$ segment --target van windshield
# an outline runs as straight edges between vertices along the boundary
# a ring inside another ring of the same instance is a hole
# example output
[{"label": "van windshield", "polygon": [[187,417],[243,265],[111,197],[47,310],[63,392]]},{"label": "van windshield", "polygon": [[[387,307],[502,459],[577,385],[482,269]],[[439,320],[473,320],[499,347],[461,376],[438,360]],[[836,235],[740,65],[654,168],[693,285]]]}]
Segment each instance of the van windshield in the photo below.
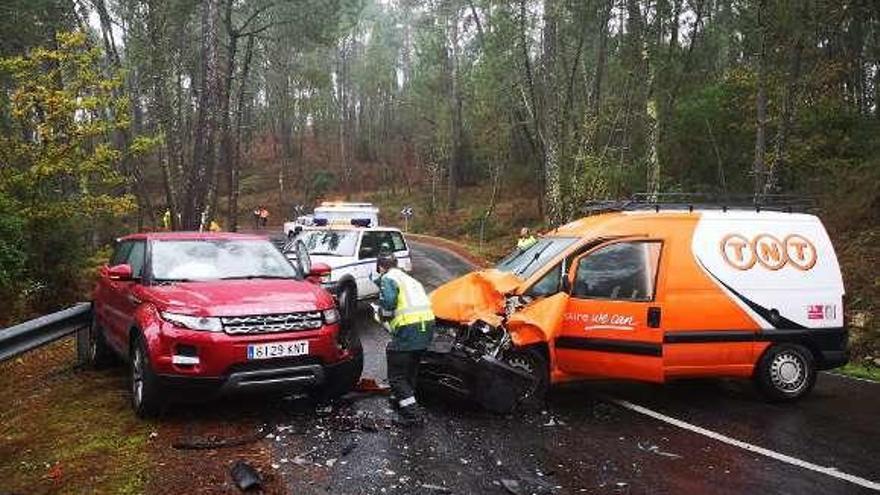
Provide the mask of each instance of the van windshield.
[{"label": "van windshield", "polygon": [[540,239],[534,244],[524,250],[516,249],[500,261],[495,268],[502,271],[512,273],[523,279],[529,278],[532,274],[554,258],[574,243],[578,238],[560,237],[546,237]]}]

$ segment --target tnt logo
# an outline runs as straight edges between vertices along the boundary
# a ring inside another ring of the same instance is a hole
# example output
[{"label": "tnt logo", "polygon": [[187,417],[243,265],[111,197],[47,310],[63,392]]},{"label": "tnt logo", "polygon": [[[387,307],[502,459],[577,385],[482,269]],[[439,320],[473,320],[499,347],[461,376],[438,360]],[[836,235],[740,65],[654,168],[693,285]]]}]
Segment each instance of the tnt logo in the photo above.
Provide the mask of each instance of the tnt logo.
[{"label": "tnt logo", "polygon": [[796,269],[804,271],[812,269],[817,261],[817,252],[815,246],[806,238],[797,234],[788,235],[782,241],[770,234],[763,233],[749,239],[740,234],[728,234],[721,240],[720,249],[724,260],[731,266],[740,270],[748,270],[759,264],[766,269],[776,271],[789,264]]}]

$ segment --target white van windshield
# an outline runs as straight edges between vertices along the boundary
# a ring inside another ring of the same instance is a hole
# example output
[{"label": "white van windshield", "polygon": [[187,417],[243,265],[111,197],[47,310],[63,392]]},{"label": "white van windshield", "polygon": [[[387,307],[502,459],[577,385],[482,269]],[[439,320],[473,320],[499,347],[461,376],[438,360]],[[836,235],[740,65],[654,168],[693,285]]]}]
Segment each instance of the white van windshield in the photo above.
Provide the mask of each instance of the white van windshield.
[{"label": "white van windshield", "polygon": [[306,231],[302,233],[300,238],[305,244],[310,254],[319,256],[323,255],[330,256],[354,256],[358,238],[358,232],[351,230],[328,230],[318,230]]},{"label": "white van windshield", "polygon": [[558,237],[546,237],[540,239],[525,250],[517,249],[510,253],[497,264],[495,268],[502,271],[512,273],[523,279],[527,279],[536,271],[542,267],[575,242],[578,238]]}]

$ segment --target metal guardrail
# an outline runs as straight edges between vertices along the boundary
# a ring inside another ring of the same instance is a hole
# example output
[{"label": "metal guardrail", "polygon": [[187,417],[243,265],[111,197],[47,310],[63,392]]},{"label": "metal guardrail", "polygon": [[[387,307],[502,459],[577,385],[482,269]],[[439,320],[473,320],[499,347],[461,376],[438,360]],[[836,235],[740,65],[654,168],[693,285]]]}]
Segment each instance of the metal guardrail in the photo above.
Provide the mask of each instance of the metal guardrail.
[{"label": "metal guardrail", "polygon": [[[91,303],[80,303],[72,307],[0,330],[0,362],[4,361],[82,330],[87,329],[91,321]],[[81,354],[80,343],[78,342],[78,354]]]}]

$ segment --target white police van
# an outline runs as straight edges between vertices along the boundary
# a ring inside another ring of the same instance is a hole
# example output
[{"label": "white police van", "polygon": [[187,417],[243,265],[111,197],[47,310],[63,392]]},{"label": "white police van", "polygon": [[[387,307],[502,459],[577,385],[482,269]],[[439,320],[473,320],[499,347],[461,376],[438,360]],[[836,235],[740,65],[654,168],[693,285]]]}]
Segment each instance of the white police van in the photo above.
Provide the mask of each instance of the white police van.
[{"label": "white police van", "polygon": [[[353,317],[359,301],[378,297],[379,289],[374,280],[378,279],[376,264],[379,251],[385,249],[394,253],[400,267],[407,272],[412,269],[410,249],[401,231],[391,227],[360,227],[368,222],[355,219],[348,225],[340,224],[308,227],[304,227],[295,238],[293,242],[302,241],[308,249],[312,263],[324,263],[332,269],[321,284],[336,296],[343,319],[350,322]],[[285,255],[291,258],[296,256],[290,249],[284,248]]]}]

